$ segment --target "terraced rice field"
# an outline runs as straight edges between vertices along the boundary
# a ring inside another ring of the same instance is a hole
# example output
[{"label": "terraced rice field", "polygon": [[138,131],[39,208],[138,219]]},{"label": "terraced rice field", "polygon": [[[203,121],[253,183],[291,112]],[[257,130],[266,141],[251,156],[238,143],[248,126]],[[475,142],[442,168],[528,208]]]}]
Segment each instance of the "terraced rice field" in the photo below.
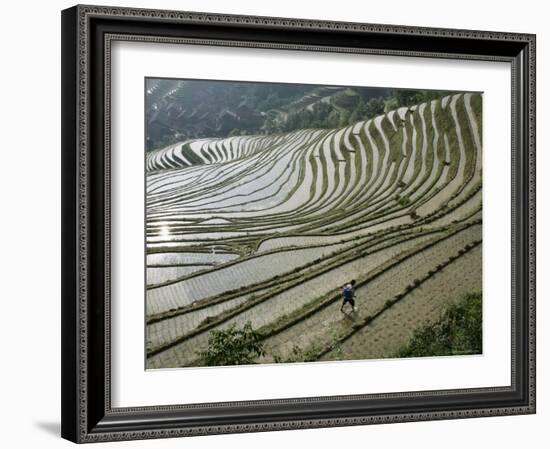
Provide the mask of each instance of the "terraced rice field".
[{"label": "terraced rice field", "polygon": [[[462,294],[481,290],[481,184],[482,174],[481,95],[461,93],[408,108],[403,108],[339,129],[303,129],[287,134],[264,136],[243,136],[185,141],[147,154],[147,242],[146,345],[148,369],[197,365],[197,352],[206,349],[210,330],[248,323],[261,332],[266,353],[258,362],[291,361],[298,351],[310,360],[335,360],[391,357],[411,336],[417,327],[433,321],[447,305],[459,299]],[[341,314],[341,285],[356,278],[358,313]]]}]

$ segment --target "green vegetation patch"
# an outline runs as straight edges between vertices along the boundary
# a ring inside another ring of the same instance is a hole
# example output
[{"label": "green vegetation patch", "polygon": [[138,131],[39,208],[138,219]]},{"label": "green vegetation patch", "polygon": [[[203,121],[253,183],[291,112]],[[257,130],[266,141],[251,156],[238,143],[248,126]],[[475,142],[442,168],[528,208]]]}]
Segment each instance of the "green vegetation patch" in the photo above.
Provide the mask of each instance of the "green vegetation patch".
[{"label": "green vegetation patch", "polygon": [[237,328],[235,324],[224,330],[213,330],[209,333],[208,346],[206,351],[198,353],[200,358],[200,363],[209,366],[222,366],[233,365],[252,364],[256,358],[264,355],[264,352],[261,334],[252,328],[250,320],[241,328]]},{"label": "green vegetation patch", "polygon": [[476,354],[482,354],[482,293],[467,294],[460,302],[449,307],[436,323],[418,328],[407,345],[398,351],[397,357],[419,357]]}]

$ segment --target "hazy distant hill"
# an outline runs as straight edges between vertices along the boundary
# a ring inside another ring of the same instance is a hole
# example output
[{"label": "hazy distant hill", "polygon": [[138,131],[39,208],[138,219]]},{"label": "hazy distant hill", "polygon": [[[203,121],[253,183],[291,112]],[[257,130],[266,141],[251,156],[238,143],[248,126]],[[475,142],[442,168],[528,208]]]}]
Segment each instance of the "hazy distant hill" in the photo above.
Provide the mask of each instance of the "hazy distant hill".
[{"label": "hazy distant hill", "polygon": [[401,106],[414,104],[440,96],[443,92],[410,91],[368,87],[340,87],[288,84],[184,80],[148,79],[147,84],[146,100],[147,150],[157,149],[184,140],[205,137],[224,137],[240,135],[283,133],[305,128],[322,128],[327,129],[345,126],[363,119],[371,118],[385,111]]}]

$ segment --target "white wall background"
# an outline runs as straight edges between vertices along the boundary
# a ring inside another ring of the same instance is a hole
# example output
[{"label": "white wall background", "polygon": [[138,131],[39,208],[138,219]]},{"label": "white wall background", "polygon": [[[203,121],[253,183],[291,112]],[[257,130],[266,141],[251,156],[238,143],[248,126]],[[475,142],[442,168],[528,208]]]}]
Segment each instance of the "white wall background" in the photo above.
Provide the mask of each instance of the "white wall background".
[{"label": "white wall background", "polygon": [[[69,447],[70,443],[59,438],[60,366],[60,10],[73,5],[71,1],[54,0],[47,2],[30,1],[4,4],[0,18],[1,47],[0,94],[0,168],[0,214],[1,312],[0,441],[3,447],[21,447],[34,444],[44,448]],[[526,443],[538,447],[537,441],[547,437],[544,426],[550,419],[550,394],[547,382],[550,327],[546,324],[550,306],[544,300],[550,292],[544,275],[550,271],[550,264],[542,255],[550,247],[548,234],[550,182],[545,177],[545,168],[550,167],[548,123],[550,118],[546,105],[550,98],[549,88],[543,82],[550,77],[548,50],[550,36],[544,2],[534,0],[489,2],[466,0],[456,2],[395,0],[375,3],[346,0],[331,2],[284,0],[261,2],[250,0],[158,0],[110,1],[113,5],[336,20],[536,33],[538,50],[538,241],[539,302],[538,361],[538,415],[509,417],[266,433],[118,443],[118,447],[169,447],[212,448],[222,446],[244,448],[297,446],[303,444],[324,448],[346,446],[430,448],[498,447],[502,449],[517,447]]]}]

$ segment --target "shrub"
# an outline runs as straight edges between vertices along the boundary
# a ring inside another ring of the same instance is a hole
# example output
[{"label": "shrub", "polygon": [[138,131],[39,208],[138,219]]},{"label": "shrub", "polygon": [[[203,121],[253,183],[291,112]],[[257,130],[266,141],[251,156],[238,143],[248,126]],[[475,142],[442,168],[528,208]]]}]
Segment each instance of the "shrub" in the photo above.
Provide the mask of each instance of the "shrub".
[{"label": "shrub", "polygon": [[467,295],[457,304],[450,306],[443,314],[438,322],[420,328],[415,331],[409,343],[398,352],[398,357],[413,357],[438,356],[464,354],[482,354],[482,298],[480,293]]},{"label": "shrub", "polygon": [[208,349],[203,352],[199,352],[199,356],[202,362],[208,366],[238,365],[247,364],[252,364],[256,358],[265,355],[261,338],[261,334],[254,330],[250,322],[247,322],[242,329],[237,329],[235,324],[224,330],[212,330],[209,335],[208,344]]}]

